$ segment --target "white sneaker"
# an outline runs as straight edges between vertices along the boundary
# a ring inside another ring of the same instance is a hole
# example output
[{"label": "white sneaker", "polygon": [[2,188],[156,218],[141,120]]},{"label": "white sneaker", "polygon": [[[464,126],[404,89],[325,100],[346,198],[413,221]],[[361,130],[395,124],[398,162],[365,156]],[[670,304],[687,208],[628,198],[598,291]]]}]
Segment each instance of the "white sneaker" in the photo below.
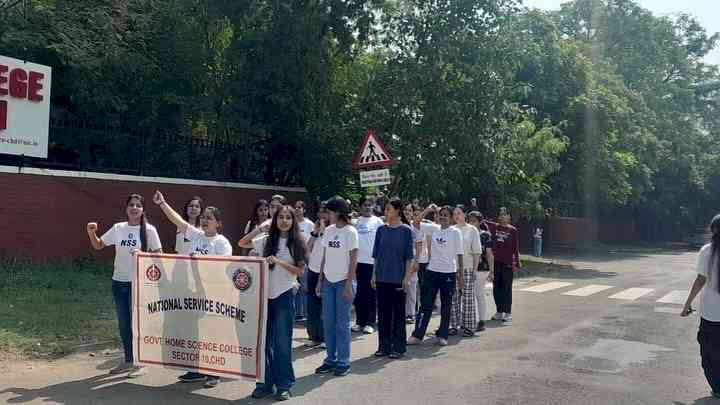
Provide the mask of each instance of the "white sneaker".
[{"label": "white sneaker", "polygon": [[142,366],[137,366],[132,369],[127,376],[127,378],[132,379],[141,377],[147,374],[148,371],[146,367]]},{"label": "white sneaker", "polygon": [[361,332],[363,328],[359,325],[356,324],[351,327],[351,331],[355,333],[357,333]]},{"label": "white sneaker", "polygon": [[498,312],[490,319],[497,321],[501,321],[505,318],[505,314],[503,313]]},{"label": "white sneaker", "polygon": [[511,326],[512,324],[512,315],[510,314],[506,314],[502,321],[503,325],[506,326]]},{"label": "white sneaker", "polygon": [[371,326],[365,326],[362,330],[363,334],[373,334],[375,331],[375,329]]},{"label": "white sneaker", "polygon": [[440,346],[446,346],[448,345],[448,341],[447,340],[442,338],[438,338],[437,343]]},{"label": "white sneaker", "polygon": [[422,340],[419,339],[413,336],[410,336],[407,341],[407,345],[411,346],[414,345],[418,345],[422,343]]}]

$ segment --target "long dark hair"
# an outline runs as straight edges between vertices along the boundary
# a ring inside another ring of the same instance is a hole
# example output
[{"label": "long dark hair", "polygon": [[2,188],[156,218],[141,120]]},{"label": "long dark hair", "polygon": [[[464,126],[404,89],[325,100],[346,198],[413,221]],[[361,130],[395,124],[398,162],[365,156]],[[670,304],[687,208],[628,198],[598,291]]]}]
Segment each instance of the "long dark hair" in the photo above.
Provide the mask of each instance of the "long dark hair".
[{"label": "long dark hair", "polygon": [[[712,259],[711,263],[715,264],[716,268],[716,276],[720,281],[720,214],[713,217],[710,225],[710,229],[712,234],[711,241],[711,253]],[[720,282],[718,282],[718,290],[720,293]]]},{"label": "long dark hair", "polygon": [[400,214],[401,221],[403,224],[410,225],[410,223],[407,218],[404,212],[404,207],[405,209],[406,204],[403,204],[402,200],[399,198],[393,198],[387,203],[391,206],[396,210],[398,210]]},{"label": "long dark hair", "polygon": [[[287,210],[292,219],[292,224],[291,228],[288,232],[287,245],[295,265],[306,261],[307,254],[305,244],[301,235],[296,219],[294,208],[288,205],[282,205],[273,217],[270,228],[268,238],[264,246],[263,257],[275,256],[279,250],[279,241],[281,232],[277,224],[279,215],[283,210]],[[270,268],[275,267],[271,264]]]},{"label": "long dark hair", "polygon": [[271,217],[268,215],[265,219],[258,218],[258,211],[261,207],[266,206],[269,208],[269,204],[267,200],[261,199],[255,203],[250,218],[250,227],[249,232],[256,228],[256,226],[260,224]]},{"label": "long dark hair", "polygon": [[134,194],[130,194],[126,201],[126,208],[132,199],[137,199],[143,207],[143,212],[140,219],[140,249],[143,253],[147,251],[147,225],[144,207],[145,204],[144,199],[140,194],[132,193]]},{"label": "long dark hair", "polygon": [[202,198],[198,196],[193,196],[191,199],[187,200],[183,207],[182,216],[186,222],[189,222],[189,216],[187,213],[188,208],[192,201],[198,201],[200,208],[200,213],[195,220],[195,224],[190,224],[198,228],[200,222],[200,218],[204,210],[204,203]]}]

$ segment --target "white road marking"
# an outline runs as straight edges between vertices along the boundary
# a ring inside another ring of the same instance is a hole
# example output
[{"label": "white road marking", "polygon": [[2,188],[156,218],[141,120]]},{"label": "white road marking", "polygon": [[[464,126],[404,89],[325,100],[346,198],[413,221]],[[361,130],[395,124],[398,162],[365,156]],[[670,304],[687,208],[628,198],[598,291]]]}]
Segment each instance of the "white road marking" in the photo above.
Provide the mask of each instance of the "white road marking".
[{"label": "white road marking", "polygon": [[653,289],[643,288],[630,288],[609,297],[611,299],[627,300],[631,301],[641,297],[650,293],[654,290]]},{"label": "white road marking", "polygon": [[681,310],[677,307],[654,307],[654,312],[662,313],[666,313],[675,315],[679,315]]},{"label": "white road marking", "polygon": [[688,291],[678,290],[674,290],[656,301],[657,303],[674,304],[683,305],[688,295]]},{"label": "white road marking", "polygon": [[562,295],[574,296],[585,297],[613,288],[613,286],[603,285],[590,285],[571,291],[563,293]]},{"label": "white road marking", "polygon": [[540,293],[554,290],[562,288],[572,285],[574,283],[562,282],[550,282],[548,283],[542,284],[522,289],[519,291],[533,292]]}]

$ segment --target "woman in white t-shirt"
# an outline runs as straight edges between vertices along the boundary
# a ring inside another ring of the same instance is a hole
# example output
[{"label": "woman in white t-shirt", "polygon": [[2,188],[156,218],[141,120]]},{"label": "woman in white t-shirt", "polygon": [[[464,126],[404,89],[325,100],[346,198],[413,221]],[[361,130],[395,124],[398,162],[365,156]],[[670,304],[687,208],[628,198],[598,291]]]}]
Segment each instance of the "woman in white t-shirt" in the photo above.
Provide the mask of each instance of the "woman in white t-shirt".
[{"label": "woman in white t-shirt", "polygon": [[324,203],[321,203],[318,213],[318,219],[311,232],[308,242],[308,250],[310,254],[308,269],[306,273],[307,289],[307,314],[306,327],[309,339],[305,346],[309,348],[321,347],[324,343],[324,331],[322,317],[322,300],[315,292],[319,283],[319,276],[324,250],[322,243],[322,239],[326,228],[330,225],[329,216]]},{"label": "woman in white t-shirt", "polygon": [[464,208],[463,206],[457,206],[453,212],[453,216],[456,228],[461,231],[464,251],[462,284],[458,282],[456,294],[457,298],[453,297],[453,303],[450,334],[452,335],[457,334],[457,329],[462,329],[464,337],[471,337],[475,336],[476,322],[476,301],[475,296],[476,270],[479,265],[482,252],[482,246],[478,229],[474,226],[467,223]]},{"label": "woman in white t-shirt", "polygon": [[257,384],[251,396],[257,399],[272,395],[276,388],[275,399],[283,401],[289,399],[291,395],[290,390],[295,381],[295,377],[292,362],[292,340],[295,311],[295,293],[294,286],[298,277],[304,273],[306,261],[306,245],[296,221],[294,209],[286,204],[278,208],[269,226],[263,225],[243,237],[239,242],[241,248],[254,248],[261,256],[266,258],[270,270],[268,291],[265,369],[265,382]]},{"label": "woman in white t-shirt", "polygon": [[87,224],[87,232],[92,246],[95,250],[100,250],[107,246],[115,246],[114,272],[112,279],[112,290],[117,314],[119,329],[124,351],[124,362],[110,370],[110,374],[128,373],[128,378],[135,378],[144,375],[147,370],[143,367],[137,367],[133,365],[131,297],[134,263],[133,256],[136,251],[161,252],[161,244],[158,233],[155,227],[147,223],[144,212],[144,198],[138,194],[131,194],[128,198],[126,204],[127,222],[117,223],[98,239],[97,235],[98,225],[95,221]]},{"label": "woman in white t-shirt", "polygon": [[[188,223],[165,201],[164,197],[160,191],[156,191],[153,200],[182,234],[186,243],[185,254],[193,256],[198,255],[203,256],[207,255],[214,256],[232,256],[232,247],[227,238],[220,233],[222,228],[221,214],[218,208],[210,206],[205,208],[200,220],[200,229]],[[193,382],[204,382],[206,388],[215,388],[219,383],[219,377],[190,371],[178,377],[180,381],[188,383]]]},{"label": "woman in white t-shirt", "polygon": [[324,250],[318,286],[315,293],[322,298],[324,330],[327,355],[323,363],[315,372],[319,374],[334,372],[334,376],[344,376],[348,374],[350,369],[350,312],[356,289],[356,274],[358,255],[358,231],[350,225],[349,213],[350,209],[349,204],[343,199],[339,197],[334,197],[327,202],[326,207],[330,217],[331,225],[325,229],[322,244]]},{"label": "woman in white t-shirt", "polygon": [[433,305],[439,290],[441,299],[441,319],[440,326],[436,334],[439,345],[446,346],[449,333],[449,327],[451,312],[451,302],[456,289],[456,278],[460,278],[460,284],[463,285],[463,260],[464,250],[461,232],[456,228],[451,226],[452,208],[448,206],[443,206],[438,213],[440,228],[436,230],[428,237],[427,244],[429,248],[429,263],[423,279],[421,306],[421,311],[412,336],[408,340],[408,345],[418,345],[424,337],[432,315]]},{"label": "woman in white t-shirt", "polygon": [[[183,219],[188,223],[197,228],[200,228],[200,219],[204,210],[203,199],[197,196],[195,196],[186,202],[183,208]],[[175,249],[176,254],[189,255],[190,251],[192,247],[189,239],[187,239],[184,231],[177,227]]]},{"label": "woman in white t-shirt", "polygon": [[693,284],[681,315],[686,318],[693,310],[691,305],[697,295],[702,292],[700,308],[700,315],[701,319],[697,338],[700,348],[702,363],[706,378],[712,390],[712,395],[716,398],[720,398],[720,345],[717,344],[720,340],[720,215],[716,215],[712,220],[710,228],[712,235],[711,243],[707,244],[700,250],[697,261],[697,276]]},{"label": "woman in white t-shirt", "polygon": [[[409,224],[412,230],[413,240],[414,259],[412,265],[413,269],[412,274],[406,295],[406,324],[414,324],[417,310],[418,295],[418,261],[417,261],[422,244],[418,239],[419,235],[418,229],[416,229],[413,225]],[[409,221],[414,221],[415,211],[420,208],[411,204],[407,204],[404,208],[404,212],[405,218]]]}]

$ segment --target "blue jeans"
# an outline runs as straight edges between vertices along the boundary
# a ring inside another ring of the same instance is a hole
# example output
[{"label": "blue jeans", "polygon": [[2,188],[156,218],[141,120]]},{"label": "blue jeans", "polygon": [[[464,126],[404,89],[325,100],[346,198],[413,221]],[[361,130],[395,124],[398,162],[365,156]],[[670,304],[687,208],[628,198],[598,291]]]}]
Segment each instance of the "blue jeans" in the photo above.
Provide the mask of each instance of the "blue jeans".
[{"label": "blue jeans", "polygon": [[268,306],[265,355],[265,383],[257,383],[257,388],[268,391],[276,387],[280,391],[289,390],[295,382],[294,370],[292,364],[292,339],[295,310],[294,306],[295,296],[294,289],[290,289],[276,298],[268,300]]},{"label": "blue jeans", "polygon": [[298,289],[295,297],[295,301],[296,311],[295,313],[296,319],[305,319],[307,314],[306,315],[307,290],[308,292],[307,285],[308,285],[307,278],[307,274],[309,270],[307,266],[302,276],[298,277],[298,280],[300,285]]},{"label": "blue jeans", "polygon": [[121,340],[123,345],[125,362],[133,363],[132,329],[131,296],[132,282],[121,282],[112,280],[112,288],[113,300],[115,304],[119,329]]},{"label": "blue jeans", "polygon": [[536,257],[542,257],[543,252],[542,251],[542,238],[534,238],[534,253]]},{"label": "blue jeans", "polygon": [[322,292],[322,301],[325,341],[327,349],[327,356],[323,363],[334,367],[344,367],[349,366],[350,350],[350,339],[351,333],[350,326],[350,313],[356,289],[356,284],[353,280],[353,296],[349,301],[344,295],[345,287],[347,280],[332,283],[324,278]]}]

